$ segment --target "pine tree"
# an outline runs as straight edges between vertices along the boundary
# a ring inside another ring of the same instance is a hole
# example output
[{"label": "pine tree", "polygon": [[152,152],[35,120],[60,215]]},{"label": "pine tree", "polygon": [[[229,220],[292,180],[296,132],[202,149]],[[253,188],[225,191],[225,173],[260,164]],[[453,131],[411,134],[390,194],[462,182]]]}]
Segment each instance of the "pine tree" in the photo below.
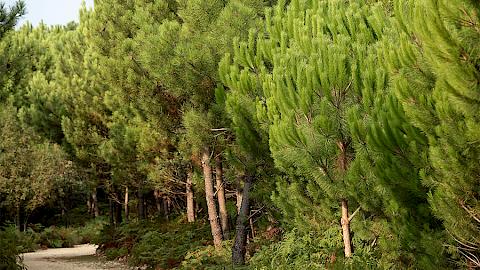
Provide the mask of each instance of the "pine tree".
[{"label": "pine tree", "polygon": [[19,19],[24,15],[26,11],[24,2],[20,0],[21,1],[18,1],[12,6],[8,9],[6,7],[4,2],[0,2],[0,41],[6,34],[6,33],[13,29],[18,22]]},{"label": "pine tree", "polygon": [[[220,246],[223,235],[221,224],[227,225],[227,213],[223,203],[220,204],[222,223],[218,218],[214,194],[213,173],[215,169],[213,156],[221,157],[225,149],[225,137],[220,133],[211,130],[225,130],[225,124],[221,110],[213,106],[215,99],[215,91],[218,81],[217,69],[219,60],[225,52],[231,51],[231,42],[235,36],[240,35],[246,36],[249,27],[256,23],[252,19],[261,14],[264,3],[260,1],[179,1],[177,6],[178,16],[174,19],[143,28],[146,33],[142,36],[143,42],[139,48],[140,62],[150,75],[157,79],[162,90],[165,90],[180,101],[184,112],[181,116],[184,129],[185,141],[188,146],[184,153],[190,152],[203,161],[202,170],[204,174],[206,197],[215,245]],[[224,181],[223,170],[217,170],[217,177]],[[219,191],[223,185],[219,182],[217,186]],[[220,196],[220,201],[224,201],[220,191]],[[224,170],[228,169],[221,163]],[[221,166],[218,162],[217,169]]]},{"label": "pine tree", "polygon": [[480,267],[479,255],[480,245],[479,241],[478,166],[479,148],[478,139],[479,121],[477,112],[478,104],[479,76],[480,72],[478,50],[480,37],[476,27],[479,22],[480,5],[474,1],[452,1],[426,0],[417,2],[405,1],[398,1],[396,6],[400,25],[400,46],[396,51],[398,57],[394,58],[392,67],[398,75],[395,79],[396,93],[404,108],[408,120],[428,138],[428,146],[427,150],[429,163],[422,171],[423,180],[431,189],[429,201],[435,215],[442,220],[446,230],[452,240],[452,251],[464,257],[469,267]]},{"label": "pine tree", "polygon": [[[368,53],[368,47],[374,47],[381,37],[386,17],[385,8],[379,4],[368,4],[363,1],[354,1],[347,4],[341,1],[292,1],[287,7],[283,1],[266,14],[266,32],[252,33],[249,42],[236,43],[233,63],[224,62],[220,71],[224,82],[233,92],[256,98],[256,114],[268,124],[270,149],[277,167],[287,175],[287,182],[279,181],[274,199],[284,210],[288,220],[298,226],[326,228],[332,223],[325,222],[341,215],[345,257],[352,256],[348,204],[357,206],[361,201],[356,191],[366,188],[367,184],[357,179],[352,179],[351,165],[355,160],[355,151],[348,118],[356,112],[362,117],[365,112],[360,106],[362,99],[368,99],[368,87],[383,78],[372,67],[372,59]],[[377,87],[382,90],[384,84]]]}]

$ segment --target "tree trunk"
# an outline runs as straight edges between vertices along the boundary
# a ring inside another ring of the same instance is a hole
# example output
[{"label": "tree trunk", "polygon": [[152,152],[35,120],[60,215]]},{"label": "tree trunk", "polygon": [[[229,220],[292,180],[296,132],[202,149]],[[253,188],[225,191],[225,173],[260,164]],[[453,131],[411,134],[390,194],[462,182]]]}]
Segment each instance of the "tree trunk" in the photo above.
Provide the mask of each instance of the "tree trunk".
[{"label": "tree trunk", "polygon": [[232,248],[232,263],[235,265],[244,265],[245,263],[246,244],[247,232],[247,227],[249,208],[249,188],[250,190],[252,180],[250,175],[245,177],[245,184],[244,182],[242,201],[241,208],[237,218],[236,227],[236,234],[233,247]]},{"label": "tree trunk", "polygon": [[162,199],[163,209],[163,213],[166,221],[167,220],[168,222],[169,218],[169,202],[167,197],[163,197]]},{"label": "tree trunk", "polygon": [[92,210],[93,209],[92,205],[91,196],[89,196],[88,200],[87,198],[87,203],[88,215],[92,215],[94,214]]},{"label": "tree trunk", "polygon": [[118,200],[119,196],[118,195],[114,203],[115,217],[115,222],[118,226],[119,225],[122,223],[122,205]]},{"label": "tree trunk", "polygon": [[163,210],[161,200],[160,191],[156,189],[154,191],[154,195],[156,206],[158,216],[159,215],[161,215]]},{"label": "tree trunk", "polygon": [[125,192],[124,203],[124,207],[125,221],[128,222],[129,218],[129,191],[128,187],[125,187]]},{"label": "tree trunk", "polygon": [[221,156],[217,155],[215,158],[215,168],[216,182],[217,196],[219,208],[219,212],[222,229],[224,239],[228,239],[229,237],[228,214],[226,204],[225,191],[225,187],[223,179],[223,172]]},{"label": "tree trunk", "polygon": [[186,190],[187,218],[188,222],[195,222],[195,216],[194,201],[194,197],[192,185],[192,180],[193,174],[190,168],[187,174],[186,185]]},{"label": "tree trunk", "polygon": [[142,191],[140,189],[137,194],[138,204],[137,202],[138,218],[141,220],[145,219],[145,214],[144,199],[144,195]]},{"label": "tree trunk", "polygon": [[[344,253],[347,258],[352,256],[351,243],[350,234],[350,230],[348,208],[348,201],[344,197],[341,201],[341,219],[342,233],[344,244]],[[348,143],[340,141],[338,140],[337,145],[340,151],[339,156],[337,160],[337,168],[341,174],[345,174],[348,168],[348,158],[347,153]]]},{"label": "tree trunk", "polygon": [[95,218],[100,216],[100,213],[98,203],[97,195],[97,191],[96,187],[93,191],[92,196],[92,205]]},{"label": "tree trunk", "polygon": [[21,231],[21,208],[19,203],[16,207],[16,219],[15,217],[16,228],[19,230],[17,231]]},{"label": "tree trunk", "polygon": [[211,230],[215,247],[216,248],[221,247],[222,239],[222,233],[216,207],[214,195],[214,191],[212,175],[212,169],[210,163],[209,151],[207,147],[203,152],[201,161],[203,170],[205,185],[205,192],[208,212],[209,220],[211,226]]},{"label": "tree trunk", "polygon": [[109,199],[109,219],[110,225],[114,226],[114,206],[112,200],[113,199]]},{"label": "tree trunk", "polygon": [[240,213],[240,209],[241,209],[243,193],[242,182],[242,178],[243,177],[239,176],[237,178],[236,196],[236,200],[237,214]]},{"label": "tree trunk", "polygon": [[349,222],[348,207],[348,203],[346,199],[342,199],[341,202],[342,217],[341,220],[342,232],[344,244],[344,249],[345,257],[351,257],[352,253],[351,249],[350,230]]}]

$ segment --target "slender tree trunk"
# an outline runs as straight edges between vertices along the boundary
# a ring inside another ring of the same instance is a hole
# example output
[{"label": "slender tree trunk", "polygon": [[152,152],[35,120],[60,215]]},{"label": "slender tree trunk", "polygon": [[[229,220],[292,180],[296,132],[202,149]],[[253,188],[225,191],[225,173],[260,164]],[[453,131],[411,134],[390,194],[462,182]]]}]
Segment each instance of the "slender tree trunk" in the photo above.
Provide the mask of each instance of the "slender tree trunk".
[{"label": "slender tree trunk", "polygon": [[125,187],[125,192],[124,203],[124,207],[125,221],[128,222],[129,218],[129,191],[128,187]]},{"label": "slender tree trunk", "polygon": [[215,247],[217,248],[221,247],[222,239],[222,233],[216,207],[214,195],[214,191],[212,175],[212,169],[210,163],[210,159],[209,154],[210,152],[207,147],[203,152],[201,161],[203,170],[205,185],[205,192],[208,212],[209,220],[211,226],[211,230]]},{"label": "slender tree trunk", "polygon": [[216,182],[217,196],[219,208],[219,212],[222,229],[224,239],[229,239],[228,213],[226,205],[225,191],[225,187],[223,179],[223,172],[221,156],[217,155],[215,158],[215,168]]},{"label": "slender tree trunk", "polygon": [[154,195],[156,206],[158,216],[159,215],[161,215],[163,210],[162,205],[160,191],[156,189],[154,191]]},{"label": "slender tree trunk", "polygon": [[109,219],[110,225],[114,226],[114,205],[111,198],[110,200],[109,198]]},{"label": "slender tree trunk", "polygon": [[187,174],[186,185],[186,190],[187,218],[188,222],[195,222],[195,216],[194,201],[194,197],[192,185],[192,180],[193,174],[190,168]]},{"label": "slender tree trunk", "polygon": [[92,215],[94,214],[92,210],[92,206],[91,197],[90,195],[88,199],[87,198],[87,203],[88,215]]},{"label": "slender tree trunk", "polygon": [[19,203],[16,207],[16,219],[15,217],[16,228],[19,230],[17,231],[21,231],[21,208]]},{"label": "slender tree trunk", "polygon": [[[341,219],[342,233],[344,244],[344,249],[345,257],[351,257],[352,255],[351,243],[349,218],[348,209],[348,201],[344,197],[341,201]],[[348,167],[348,162],[347,149],[348,145],[346,142],[338,141],[337,145],[340,151],[340,154],[337,160],[337,166],[340,173],[345,174]]]},{"label": "slender tree trunk", "polygon": [[237,184],[236,191],[236,198],[237,214],[241,212],[240,211],[242,203],[243,192],[242,181],[242,177],[240,176],[238,176],[236,186]]},{"label": "slender tree trunk", "polygon": [[163,209],[163,213],[166,221],[167,220],[168,222],[169,218],[169,202],[167,197],[163,197],[162,199]]},{"label": "slender tree trunk", "polygon": [[97,193],[97,189],[96,187],[93,191],[92,196],[92,202],[94,214],[95,218],[100,216],[99,206],[98,205]]},{"label": "slender tree trunk", "polygon": [[251,186],[252,178],[248,174],[245,178],[245,184],[244,182],[242,201],[241,208],[237,218],[236,227],[236,234],[233,247],[232,248],[232,263],[235,265],[244,265],[245,263],[246,244],[247,232],[247,227],[249,208],[249,190]]},{"label": "slender tree trunk", "polygon": [[252,239],[256,237],[254,223],[252,218],[249,218],[249,222],[250,228]]},{"label": "slender tree trunk", "polygon": [[142,191],[140,189],[137,194],[138,204],[137,202],[138,218],[142,220],[145,219],[145,214],[144,199],[144,195]]},{"label": "slender tree trunk", "polygon": [[351,257],[352,253],[351,249],[350,230],[349,220],[348,209],[348,203],[346,199],[342,199],[341,202],[342,216],[341,221],[343,238],[344,242],[344,247],[345,257]]},{"label": "slender tree trunk", "polygon": [[[117,197],[115,201],[114,202],[115,218],[115,222],[117,225],[121,224],[123,219],[122,218],[122,205],[119,201],[118,198],[122,197],[120,196],[115,196]],[[118,192],[117,195],[120,195]]]}]

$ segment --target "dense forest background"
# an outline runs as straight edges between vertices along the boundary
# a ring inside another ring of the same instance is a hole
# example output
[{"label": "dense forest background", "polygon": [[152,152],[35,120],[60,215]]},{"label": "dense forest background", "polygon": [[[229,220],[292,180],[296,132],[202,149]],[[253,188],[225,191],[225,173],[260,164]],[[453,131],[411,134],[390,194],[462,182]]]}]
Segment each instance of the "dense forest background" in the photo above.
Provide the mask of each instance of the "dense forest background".
[{"label": "dense forest background", "polygon": [[15,269],[17,253],[44,246],[66,246],[78,242],[94,242],[108,258],[127,258],[130,264],[160,269],[169,268],[196,269],[232,267],[262,269],[480,269],[480,3],[476,0],[163,0],[97,0],[93,9],[81,8],[79,22],[62,26],[14,27],[25,8],[21,1],[11,8],[0,4],[0,224],[1,259],[0,269]]}]

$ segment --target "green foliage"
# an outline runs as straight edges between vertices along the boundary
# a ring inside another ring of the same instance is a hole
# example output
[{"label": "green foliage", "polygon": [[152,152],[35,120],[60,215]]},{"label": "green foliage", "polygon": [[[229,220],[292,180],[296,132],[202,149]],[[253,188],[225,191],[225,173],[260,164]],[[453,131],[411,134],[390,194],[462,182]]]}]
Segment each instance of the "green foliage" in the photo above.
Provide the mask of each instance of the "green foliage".
[{"label": "green foliage", "polygon": [[198,247],[189,251],[186,255],[184,259],[178,269],[192,270],[195,269],[227,269],[231,268],[231,251],[232,241],[224,241],[221,248],[216,249],[212,246]]},{"label": "green foliage", "polygon": [[93,241],[100,246],[99,249],[104,252],[108,259],[115,259],[121,257],[127,257],[129,263],[133,265],[143,265],[153,270],[156,266],[169,269],[178,266],[183,260],[186,254],[199,247],[207,245],[212,243],[207,241],[209,234],[209,228],[205,224],[200,222],[189,224],[183,224],[184,217],[180,217],[175,220],[166,223],[162,223],[147,221],[136,223],[125,224],[115,229],[106,225],[99,235],[99,237]]},{"label": "green foliage", "polygon": [[20,18],[24,15],[26,11],[25,6],[25,2],[21,0],[19,1],[18,1],[8,9],[7,8],[4,2],[0,2],[0,41],[6,34],[6,33],[14,28]]},{"label": "green foliage", "polygon": [[2,247],[0,250],[0,269],[5,270],[21,270],[26,269],[22,263],[22,259],[19,255],[22,251],[20,246],[19,248],[19,241],[17,231],[13,225],[8,227],[4,227],[0,228],[0,246]]},{"label": "green foliage", "polygon": [[[424,134],[428,140],[428,145],[425,150],[429,163],[422,172],[422,180],[430,187],[429,202],[435,215],[442,220],[453,246],[448,250],[465,257],[465,261],[472,265],[480,265],[478,259],[480,247],[478,240],[480,235],[478,217],[478,159],[480,147],[478,143],[479,120],[476,111],[478,107],[479,73],[479,45],[480,35],[473,25],[478,25],[480,6],[473,1],[434,1],[427,0],[418,2],[404,1],[397,1],[395,5],[398,21],[396,45],[400,45],[396,55],[387,55],[392,73],[397,74],[394,77],[395,93],[405,110],[406,119]],[[416,42],[409,41],[415,36]]]}]

